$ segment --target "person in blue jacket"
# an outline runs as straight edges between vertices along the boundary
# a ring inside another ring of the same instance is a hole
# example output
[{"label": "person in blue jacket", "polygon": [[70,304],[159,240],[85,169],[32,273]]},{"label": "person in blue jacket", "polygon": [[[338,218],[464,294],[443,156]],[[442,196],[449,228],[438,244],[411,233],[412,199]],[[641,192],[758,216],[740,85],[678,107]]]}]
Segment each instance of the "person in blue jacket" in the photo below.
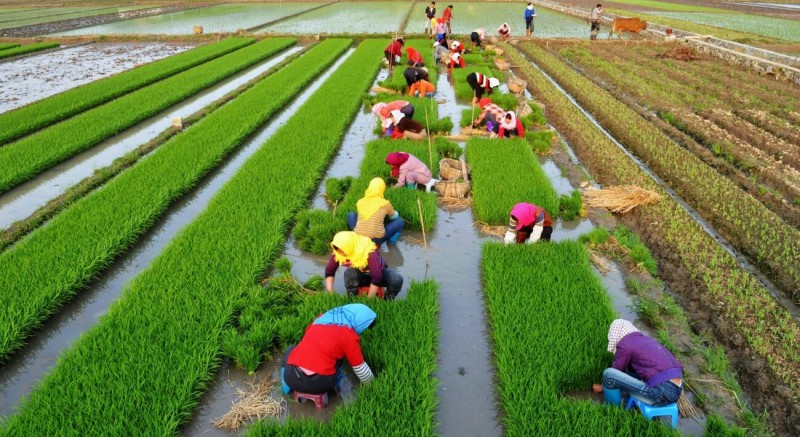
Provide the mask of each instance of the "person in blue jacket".
[{"label": "person in blue jacket", "polygon": [[526,27],[526,36],[531,36],[534,30],[534,26],[533,21],[536,15],[533,4],[529,1],[524,12],[524,15]]}]

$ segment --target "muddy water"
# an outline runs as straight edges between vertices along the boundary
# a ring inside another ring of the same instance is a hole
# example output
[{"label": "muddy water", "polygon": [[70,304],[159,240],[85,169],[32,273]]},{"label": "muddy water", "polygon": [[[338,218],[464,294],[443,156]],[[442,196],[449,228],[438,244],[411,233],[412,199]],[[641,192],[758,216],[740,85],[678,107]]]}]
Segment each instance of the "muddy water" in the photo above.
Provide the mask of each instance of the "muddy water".
[{"label": "muddy water", "polygon": [[[620,143],[587,111],[562,87],[548,74],[539,68],[535,62],[529,63],[540,72],[561,92],[566,96],[575,107],[579,109],[588,120],[623,152],[643,171],[648,175],[677,203],[700,225],[702,229],[733,257],[742,269],[753,275],[793,317],[800,320],[800,308],[788,298],[740,252],[722,236],[692,207],[682,198],[662,179],[643,162],[629,151]],[[520,52],[523,57],[531,61],[524,53]]]},{"label": "muddy water", "polygon": [[292,116],[353,51],[352,48],[315,81],[273,120],[258,131],[247,144],[230,158],[224,166],[204,179],[197,188],[174,205],[160,222],[144,235],[135,246],[119,259],[103,274],[101,278],[80,294],[31,338],[29,344],[15,354],[0,370],[0,416],[13,413],[18,403],[50,370],[63,350],[68,347],[85,331],[91,328],[121,294],[124,286],[148,266],[184,226],[190,223],[201,213],[218,190],[228,182],[248,158]]},{"label": "muddy water", "polygon": [[267,71],[301,49],[300,47],[293,47],[278,55],[230,78],[154,116],[78,155],[49,169],[34,179],[23,184],[15,189],[0,195],[0,229],[5,229],[15,222],[28,217],[35,211],[99,169],[109,166],[113,161],[156,137],[171,126],[172,117],[186,117],[196,112]]},{"label": "muddy water", "polygon": [[84,84],[154,61],[188,50],[194,46],[185,44],[147,43],[115,43],[111,44],[90,44],[23,58],[1,64],[3,73],[0,77],[0,113],[7,111]]},{"label": "muddy water", "polygon": [[327,33],[331,34],[344,33],[352,34],[369,33],[389,33],[397,30],[411,5],[405,2],[371,2],[367,3],[355,2],[342,2],[271,25],[263,29],[264,32],[297,34],[304,33]]}]

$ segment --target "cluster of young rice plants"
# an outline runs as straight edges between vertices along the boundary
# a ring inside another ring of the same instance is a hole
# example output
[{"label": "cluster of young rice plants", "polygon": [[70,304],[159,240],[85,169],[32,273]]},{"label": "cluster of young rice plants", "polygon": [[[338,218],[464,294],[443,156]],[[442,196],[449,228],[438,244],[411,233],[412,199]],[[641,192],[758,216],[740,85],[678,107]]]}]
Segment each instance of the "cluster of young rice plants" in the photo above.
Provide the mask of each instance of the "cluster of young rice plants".
[{"label": "cluster of young rice plants", "polygon": [[337,204],[342,201],[345,195],[348,191],[354,179],[351,175],[341,178],[329,177],[325,182],[325,197],[329,204]]},{"label": "cluster of young rice plants", "polygon": [[[397,435],[434,436],[436,397],[436,381],[433,377],[436,368],[438,345],[438,286],[432,279],[422,282],[412,282],[406,298],[393,301],[372,299],[362,301],[377,313],[376,325],[361,335],[361,346],[365,359],[377,377],[369,385],[358,386],[357,399],[337,408],[326,424],[312,419],[297,420],[289,417],[284,424],[274,420],[265,420],[252,426],[247,436],[285,435],[289,436],[368,435]],[[331,308],[352,302],[343,296],[326,294],[305,298],[298,317],[278,327],[286,346],[299,341],[305,328],[319,314]]]},{"label": "cluster of young rice plants", "polygon": [[508,223],[510,211],[515,204],[522,202],[531,203],[542,207],[554,217],[558,216],[559,202],[557,194],[527,142],[520,139],[491,139],[474,137],[468,141],[466,150],[467,160],[472,169],[473,209],[478,219],[491,225],[502,225]]},{"label": "cluster of young rice plants", "polygon": [[[647,243],[656,243],[671,255],[691,277],[691,289],[681,289],[684,298],[700,302],[716,302],[708,308],[710,317],[731,322],[744,340],[746,346],[726,344],[730,347],[746,347],[750,349],[749,359],[768,367],[780,381],[796,391],[800,377],[800,326],[787,310],[779,304],[757,279],[739,266],[735,259],[697,224],[691,216],[621,150],[607,138],[539,71],[528,65],[529,61],[514,50],[510,50],[512,63],[519,66],[516,71],[525,77],[531,89],[548,109],[548,120],[559,128],[595,177],[603,184],[633,184],[658,192],[662,197],[661,202],[640,208],[634,213],[639,222],[646,223],[649,236]],[[731,332],[720,328],[716,333],[723,343]]]},{"label": "cluster of young rice plants", "polygon": [[552,75],[587,109],[624,144],[648,164],[650,168],[667,181],[674,189],[726,235],[737,248],[754,259],[761,269],[769,273],[789,296],[795,298],[796,291],[800,286],[800,231],[785,222],[756,199],[739,188],[735,183],[707,165],[695,155],[670,139],[654,125],[585,77],[571,69],[551,54],[535,45],[526,45],[524,49]]},{"label": "cluster of young rice plants", "polygon": [[85,150],[151,116],[218,82],[223,79],[263,60],[293,44],[296,40],[287,38],[278,38],[261,41],[131,93],[100,106],[81,113],[76,116],[0,148],[0,193],[33,177],[54,164]]},{"label": "cluster of young rice plants", "polygon": [[579,216],[584,215],[585,213],[583,206],[581,191],[577,190],[573,190],[569,195],[564,194],[559,197],[560,216],[565,220],[573,220]]},{"label": "cluster of young rice plants", "polygon": [[20,47],[21,44],[17,43],[0,43],[0,51],[2,51],[13,48]]},{"label": "cluster of young rice plants", "polygon": [[228,38],[218,42],[203,46],[130,70],[72,89],[0,115],[0,145],[19,138],[36,130],[103,103],[122,95],[253,43],[255,38]]},{"label": "cluster of young rice plants", "polygon": [[[86,332],[72,348],[61,356],[56,367],[4,425],[4,432],[32,435],[79,434],[124,435],[133,429],[144,435],[174,434],[189,415],[220,364],[220,337],[233,317],[236,300],[263,275],[266,264],[284,248],[286,228],[297,209],[306,203],[359,106],[361,93],[372,83],[377,72],[376,54],[381,52],[386,41],[364,41],[281,129],[268,139],[211,201],[207,209],[171,242],[145,272],[132,281],[122,298],[113,306],[97,326]],[[323,52],[335,58],[340,54],[331,48],[342,42],[326,40]],[[259,103],[248,108],[251,112],[272,99],[263,95]],[[312,123],[318,128],[306,129]]]},{"label": "cluster of young rice plants", "polygon": [[[437,222],[437,204],[436,195],[419,190],[410,190],[403,187],[392,187],[396,181],[389,179],[390,166],[384,162],[390,152],[406,152],[415,156],[428,165],[435,178],[438,173],[438,162],[441,156],[440,151],[452,153],[452,142],[442,138],[437,138],[430,147],[434,163],[429,163],[428,141],[420,141],[383,139],[369,142],[366,146],[366,152],[362,162],[359,177],[354,179],[346,195],[337,207],[335,215],[329,212],[320,210],[308,210],[299,214],[293,233],[301,249],[319,255],[324,255],[330,252],[330,243],[335,233],[347,229],[346,213],[357,210],[356,203],[362,197],[371,180],[376,177],[387,179],[386,199],[390,201],[393,207],[406,222],[406,229],[422,230],[424,220],[424,231],[431,231]],[[422,210],[422,222],[419,214],[418,198],[421,202]]]},{"label": "cluster of young rice plants", "polygon": [[0,59],[3,59],[44,50],[58,47],[61,45],[58,43],[46,42],[37,43],[26,45],[21,46],[4,50],[0,50]]},{"label": "cluster of young rice plants", "polygon": [[[657,263],[647,246],[629,229],[620,225],[611,232],[602,227],[598,227],[580,236],[579,241],[594,249],[601,249],[605,247],[605,243],[612,241],[612,236],[615,244],[610,247],[611,254],[620,256],[623,260],[632,264],[634,269],[642,269],[647,271],[654,277],[657,273]],[[617,246],[623,248],[621,253],[617,250]]]},{"label": "cluster of young rice plants", "polygon": [[598,404],[590,400],[577,400],[564,396],[568,392],[585,391],[594,383],[599,382],[602,371],[611,364],[611,356],[606,350],[608,328],[615,315],[609,299],[598,278],[591,269],[586,249],[579,242],[569,241],[561,243],[507,246],[497,243],[485,243],[482,252],[482,275],[499,382],[498,395],[504,411],[503,420],[508,435],[653,435],[678,435],[659,423],[646,421],[641,414]]},{"label": "cluster of young rice plants", "polygon": [[328,40],[260,82],[237,98],[164,144],[150,157],[124,172],[103,187],[73,205],[51,220],[48,225],[37,230],[0,255],[0,267],[5,273],[0,278],[0,303],[5,309],[0,325],[0,359],[19,348],[27,335],[93,278],[152,225],[170,204],[193,186],[288,101],[349,46],[350,40]]}]

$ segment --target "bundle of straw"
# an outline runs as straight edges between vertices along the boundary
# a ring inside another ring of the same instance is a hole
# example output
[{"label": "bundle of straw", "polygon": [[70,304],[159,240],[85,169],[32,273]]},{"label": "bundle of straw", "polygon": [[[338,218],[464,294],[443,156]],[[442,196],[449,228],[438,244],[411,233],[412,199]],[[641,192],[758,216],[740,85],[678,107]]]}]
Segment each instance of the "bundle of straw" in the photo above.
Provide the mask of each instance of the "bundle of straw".
[{"label": "bundle of straw", "polygon": [[231,406],[231,410],[221,417],[213,421],[212,425],[217,428],[234,431],[238,431],[244,421],[254,418],[262,419],[266,417],[276,417],[280,415],[282,410],[281,402],[272,398],[269,395],[277,381],[274,379],[264,378],[256,384],[251,384],[248,390],[237,388],[236,393],[240,400]]},{"label": "bundle of straw", "polygon": [[400,94],[402,93],[398,91],[393,89],[387,88],[380,86],[373,86],[370,90],[376,93]]},{"label": "bundle of straw", "polygon": [[584,202],[587,206],[605,208],[612,212],[623,214],[629,212],[635,207],[659,201],[661,197],[658,193],[635,186],[631,185],[622,185],[599,189],[590,188],[583,192]]},{"label": "bundle of straw", "polygon": [[699,415],[699,411],[692,404],[683,392],[682,392],[677,402],[678,407],[680,416],[686,418],[691,418],[695,417]]}]

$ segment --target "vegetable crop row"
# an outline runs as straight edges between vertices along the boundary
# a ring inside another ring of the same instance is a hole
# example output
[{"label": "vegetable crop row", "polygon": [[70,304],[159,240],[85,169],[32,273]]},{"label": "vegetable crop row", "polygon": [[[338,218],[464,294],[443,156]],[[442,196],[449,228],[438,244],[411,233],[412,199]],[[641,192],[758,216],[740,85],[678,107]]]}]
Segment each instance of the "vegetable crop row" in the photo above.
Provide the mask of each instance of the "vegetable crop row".
[{"label": "vegetable crop row", "polygon": [[[141,435],[173,435],[189,416],[220,364],[220,336],[231,321],[236,300],[250,287],[256,287],[267,263],[284,248],[286,227],[297,209],[306,203],[360,103],[361,96],[377,74],[376,54],[381,52],[385,41],[364,41],[283,127],[264,143],[212,200],[207,209],[178,235],[144,273],[137,277],[98,325],[86,332],[72,349],[60,357],[58,365],[8,421],[4,430],[12,434],[39,435],[73,434],[124,435],[134,430]],[[322,56],[336,57],[343,41],[325,40]],[[234,121],[217,133],[217,141],[229,135],[227,129],[238,123]],[[261,96],[261,105],[271,101],[271,95]],[[248,111],[256,111],[260,104],[248,105]],[[305,69],[316,70],[316,65],[304,64]],[[292,79],[284,79],[273,92]]]},{"label": "vegetable crop row", "polygon": [[0,43],[0,51],[1,51],[13,48],[20,47],[21,44],[17,43]]},{"label": "vegetable crop row", "polygon": [[0,115],[0,146],[41,128],[108,101],[129,92],[253,43],[255,40],[251,38],[228,38],[219,42],[200,47],[130,70],[72,89]]},{"label": "vegetable crop row", "polygon": [[[434,436],[434,417],[437,402],[435,372],[437,367],[438,337],[438,286],[432,279],[422,282],[412,282],[405,298],[389,302],[375,299],[363,301],[378,314],[375,326],[361,334],[361,345],[365,359],[377,376],[370,384],[358,386],[356,399],[337,408],[326,423],[308,419],[299,420],[289,417],[283,425],[275,420],[265,420],[254,425],[247,436],[285,435],[292,436],[351,436],[386,435]],[[351,302],[343,296],[326,294],[307,298],[301,311],[302,316],[278,328],[285,340],[284,346],[299,341],[307,325],[319,314],[331,308]]]},{"label": "vegetable crop row", "polygon": [[61,45],[58,43],[43,42],[41,43],[37,43],[21,46],[0,51],[0,59],[3,59],[24,54],[26,54],[53,48],[59,47]]},{"label": "vegetable crop row", "polygon": [[93,278],[119,254],[132,244],[164,212],[171,202],[186,192],[259,127],[348,46],[349,41],[334,40],[320,45],[263,81],[163,145],[152,155],[58,215],[48,225],[35,231],[0,256],[0,269],[8,273],[0,276],[0,304],[6,309],[0,325],[0,358],[4,358],[19,347],[27,335]]},{"label": "vegetable crop row", "polygon": [[611,357],[606,351],[608,326],[616,316],[607,294],[590,266],[587,252],[581,243],[573,241],[558,243],[504,246],[498,243],[487,243],[483,245],[481,268],[498,377],[498,396],[504,411],[503,420],[507,434],[513,436],[547,435],[552,436],[645,435],[650,436],[679,435],[659,423],[646,421],[641,414],[598,404],[590,400],[573,399],[564,394],[584,391],[599,380],[602,371],[611,364]]},{"label": "vegetable crop row", "polygon": [[275,38],[259,42],[136,91],[98,107],[91,109],[53,126],[0,148],[0,192],[4,192],[16,185],[30,179],[54,164],[85,150],[149,117],[222,80],[276,53],[293,44],[295,39]]},{"label": "vegetable crop row", "polygon": [[707,217],[738,249],[752,258],[760,268],[770,273],[786,294],[795,299],[800,286],[800,232],[787,224],[762,204],[694,155],[674,142],[655,126],[586,78],[572,70],[540,47],[528,45],[524,49],[551,74],[588,110],[625,145],[640,157],[658,174],[662,177],[684,198]]},{"label": "vegetable crop row", "polygon": [[473,195],[473,209],[478,219],[491,225],[503,225],[508,223],[509,213],[514,205],[521,202],[532,203],[542,207],[549,212],[552,217],[558,217],[560,199],[527,142],[520,139],[490,139],[473,137],[467,143],[467,159],[472,169]]},{"label": "vegetable crop row", "polygon": [[[637,209],[634,213],[635,221],[646,225],[645,237],[650,247],[658,246],[661,254],[669,254],[670,264],[680,271],[685,271],[690,279],[691,287],[678,287],[672,288],[708,310],[708,323],[713,317],[716,336],[730,348],[746,352],[749,363],[756,362],[797,393],[800,374],[800,325],[753,276],[740,267],[734,258],[697,224],[691,216],[621,150],[599,131],[570,101],[521,55],[511,49],[512,63],[519,66],[516,72],[523,75],[538,98],[546,105],[548,120],[557,126],[598,181],[604,184],[632,184],[658,192],[662,197],[660,202]],[[788,403],[792,397],[783,397]],[[740,366],[740,371],[748,368]]]}]

